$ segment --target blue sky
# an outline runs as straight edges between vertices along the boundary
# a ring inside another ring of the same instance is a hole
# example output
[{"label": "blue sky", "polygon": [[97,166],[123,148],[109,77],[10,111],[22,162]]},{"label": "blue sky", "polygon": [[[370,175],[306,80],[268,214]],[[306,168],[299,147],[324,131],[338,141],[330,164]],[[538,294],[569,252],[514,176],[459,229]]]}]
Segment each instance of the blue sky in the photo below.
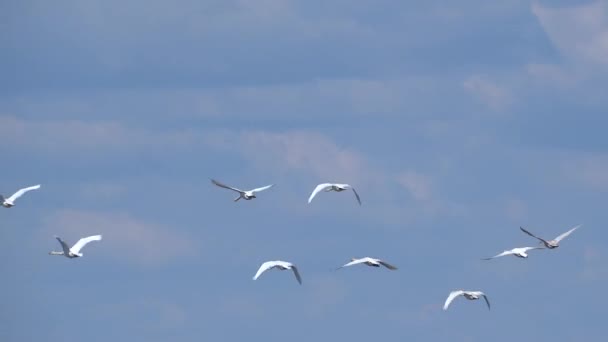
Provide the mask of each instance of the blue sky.
[{"label": "blue sky", "polygon": [[[7,1],[0,3],[0,130],[3,171],[0,192],[6,195],[24,186],[41,183],[43,188],[22,198],[14,208],[0,210],[1,270],[0,341],[80,340],[85,341],[325,341],[329,340],[508,341],[515,339],[566,341],[604,341],[608,262],[605,199],[608,192],[608,115],[608,1],[277,1],[217,1]],[[544,237],[554,237],[576,224],[584,224],[556,250],[532,252],[530,259],[502,258],[483,263],[480,258],[536,242],[519,231],[521,225]],[[46,255],[58,246],[53,234],[72,242],[83,236],[100,233],[105,240],[85,247],[83,258],[70,260]],[[364,205],[358,206],[351,194],[322,194],[309,205],[305,202],[316,183],[346,182],[356,186]],[[455,301],[448,312],[440,310],[449,291],[460,288],[486,291],[493,305],[489,313],[482,302]],[[209,177],[244,189],[276,183],[254,201],[232,203],[233,193],[212,186]],[[263,261],[278,259],[299,265],[303,286],[285,272],[269,272],[256,281],[250,279]],[[380,257],[400,267],[397,272],[363,267],[330,272],[353,257]]]}]

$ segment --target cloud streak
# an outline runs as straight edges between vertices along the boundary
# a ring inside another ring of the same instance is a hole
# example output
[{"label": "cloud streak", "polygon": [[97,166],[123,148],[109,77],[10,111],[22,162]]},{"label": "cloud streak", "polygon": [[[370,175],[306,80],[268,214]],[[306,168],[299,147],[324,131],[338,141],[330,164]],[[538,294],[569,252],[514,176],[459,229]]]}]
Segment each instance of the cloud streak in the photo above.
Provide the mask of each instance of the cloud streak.
[{"label": "cloud streak", "polygon": [[599,66],[608,67],[608,2],[601,0],[578,6],[559,8],[546,7],[535,2],[531,8],[532,12],[537,18],[551,41],[563,55],[578,62],[589,63]]}]

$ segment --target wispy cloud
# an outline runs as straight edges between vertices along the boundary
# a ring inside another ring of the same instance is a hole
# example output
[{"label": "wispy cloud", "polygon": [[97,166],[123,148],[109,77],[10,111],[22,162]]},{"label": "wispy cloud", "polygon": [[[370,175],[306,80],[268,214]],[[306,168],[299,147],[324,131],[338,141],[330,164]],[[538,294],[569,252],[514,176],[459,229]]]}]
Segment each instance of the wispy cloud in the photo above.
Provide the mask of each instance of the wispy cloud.
[{"label": "wispy cloud", "polygon": [[551,41],[563,55],[578,62],[591,63],[598,65],[608,66],[608,2],[601,0],[577,6],[554,8],[544,6],[538,3],[533,3],[531,8],[532,12],[537,18]]},{"label": "wispy cloud", "polygon": [[196,255],[196,246],[194,240],[175,229],[171,229],[158,224],[145,222],[134,218],[127,214],[74,210],[59,210],[47,219],[44,233],[48,236],[58,235],[71,243],[75,243],[79,238],[90,235],[103,234],[103,240],[99,243],[98,250],[104,250],[103,255],[122,260],[126,260],[139,265],[149,266],[162,265],[166,263]]},{"label": "wispy cloud", "polygon": [[603,248],[599,248],[596,246],[585,246],[583,257],[584,257],[584,268],[581,272],[581,279],[589,281],[597,281],[601,279],[608,279],[608,267],[606,262],[608,261],[608,256],[604,251],[603,253]]},{"label": "wispy cloud", "polygon": [[430,176],[418,172],[412,171],[407,171],[397,176],[397,182],[409,191],[413,198],[419,201],[426,201],[431,199],[433,195],[432,192],[432,180]]},{"label": "wispy cloud", "polygon": [[497,110],[502,109],[510,104],[513,100],[511,95],[507,89],[488,79],[487,77],[479,75],[475,75],[466,79],[462,84],[464,88],[479,99],[479,100],[492,109]]},{"label": "wispy cloud", "polygon": [[571,180],[595,190],[608,191],[608,156],[602,155],[584,155],[571,157],[562,162],[562,173],[565,179]]},{"label": "wispy cloud", "polygon": [[244,131],[235,132],[225,132],[207,136],[207,141],[210,146],[215,146],[219,148],[227,148],[241,154],[246,159],[256,164],[267,168],[280,170],[284,172],[295,170],[323,181],[350,182],[359,182],[366,178],[370,171],[370,164],[362,155],[351,148],[341,146],[324,135],[316,132],[304,131],[271,132],[265,131]]},{"label": "wispy cloud", "polygon": [[104,182],[94,182],[90,183],[84,183],[79,186],[80,192],[83,197],[91,199],[97,199],[101,198],[106,199],[114,199],[120,196],[125,194],[127,190],[125,186],[116,183]]},{"label": "wispy cloud", "polygon": [[132,321],[131,317],[145,317],[148,319],[138,321],[141,325],[147,329],[156,330],[175,329],[183,327],[188,321],[188,317],[186,309],[172,301],[160,298],[148,297],[133,299],[127,299],[120,302],[99,304],[94,307],[91,314],[113,322],[117,320],[123,320]]},{"label": "wispy cloud", "polygon": [[131,127],[117,121],[52,120],[32,120],[22,119],[12,116],[0,116],[0,135],[11,142],[11,147],[21,147],[48,152],[57,152],[66,151],[111,149],[118,150],[127,150],[145,147],[162,146],[172,146],[188,144],[192,141],[193,137],[189,132],[157,132],[135,127]]}]

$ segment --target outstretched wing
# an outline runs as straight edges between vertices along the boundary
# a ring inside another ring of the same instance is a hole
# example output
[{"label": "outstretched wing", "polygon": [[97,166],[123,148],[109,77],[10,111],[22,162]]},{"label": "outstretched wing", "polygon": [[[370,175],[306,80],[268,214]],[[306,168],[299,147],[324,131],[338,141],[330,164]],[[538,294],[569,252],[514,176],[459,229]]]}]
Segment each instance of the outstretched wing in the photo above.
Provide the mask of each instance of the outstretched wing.
[{"label": "outstretched wing", "polygon": [[311,194],[308,200],[308,203],[311,203],[312,199],[321,191],[322,191],[332,186],[332,184],[328,183],[323,183],[316,186],[316,187]]},{"label": "outstretched wing", "polygon": [[399,269],[397,267],[390,264],[384,261],[380,260],[378,260],[379,263],[387,268],[391,270],[395,270]]},{"label": "outstretched wing", "polygon": [[228,186],[213,179],[211,179],[211,182],[217,186],[228,189],[241,193],[245,192],[239,189]]},{"label": "outstretched wing", "polygon": [[554,239],[555,241],[559,243],[560,241],[569,235],[574,231],[580,227],[582,225],[577,225],[566,232],[560,235]]},{"label": "outstretched wing", "polygon": [[524,252],[526,252],[530,250],[541,249],[547,249],[544,247],[524,247],[522,248]]},{"label": "outstretched wing", "polygon": [[66,256],[69,255],[70,249],[69,247],[60,237],[56,236],[54,237],[58,240],[62,247],[63,251]]},{"label": "outstretched wing", "polygon": [[8,202],[13,202],[27,192],[33,190],[39,189],[40,187],[40,185],[34,185],[36,186],[32,186],[24,188],[19,190],[7,199]]},{"label": "outstretched wing", "polygon": [[500,257],[507,255],[510,255],[515,253],[512,251],[505,251],[501,253],[489,258],[484,258],[481,260],[489,260]]},{"label": "outstretched wing", "polygon": [[547,241],[543,239],[536,236],[522,227],[520,225],[520,230],[522,230],[522,231],[530,236],[535,238],[543,242],[543,243],[547,243]]},{"label": "outstretched wing", "polygon": [[360,197],[356,191],[354,187],[350,186],[350,187],[354,193],[357,200],[359,204],[360,206],[361,204],[361,202]]},{"label": "outstretched wing", "polygon": [[463,295],[464,293],[465,292],[461,290],[457,290],[451,292],[445,302],[443,308],[443,310],[447,310],[452,301],[457,297]]},{"label": "outstretched wing", "polygon": [[269,269],[270,269],[278,264],[274,261],[267,261],[269,262],[264,262],[260,267],[253,278],[253,280],[255,280],[263,273]]},{"label": "outstretched wing", "polygon": [[302,284],[301,276],[300,275],[298,270],[295,265],[292,265],[291,268],[296,278],[300,285],[301,284]]},{"label": "outstretched wing", "polygon": [[485,294],[482,294],[482,296],[483,296],[485,300],[489,310],[490,310],[490,304],[489,300]]},{"label": "outstretched wing", "polygon": [[79,253],[82,248],[87,244],[89,243],[89,242],[102,240],[102,235],[93,235],[95,236],[84,237],[86,238],[81,238],[70,250],[74,253]]},{"label": "outstretched wing", "polygon": [[341,266],[336,269],[337,270],[342,268],[347,267],[358,264],[365,262],[365,259],[361,258],[363,259],[356,259]]},{"label": "outstretched wing", "polygon": [[266,190],[272,187],[275,184],[270,184],[272,185],[269,185],[251,190],[251,192],[258,192]]}]

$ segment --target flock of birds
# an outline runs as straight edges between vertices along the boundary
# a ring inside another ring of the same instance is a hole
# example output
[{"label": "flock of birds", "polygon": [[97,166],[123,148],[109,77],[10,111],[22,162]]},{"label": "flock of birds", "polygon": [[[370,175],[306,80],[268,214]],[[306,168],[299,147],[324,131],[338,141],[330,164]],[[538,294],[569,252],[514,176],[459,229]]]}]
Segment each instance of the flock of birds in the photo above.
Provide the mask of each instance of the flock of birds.
[{"label": "flock of birds", "polygon": [[[511,255],[521,258],[528,258],[528,251],[542,249],[554,249],[558,247],[561,241],[582,225],[578,225],[551,240],[540,238],[522,227],[519,228],[526,234],[540,241],[543,246],[531,247],[519,247],[504,251],[492,257],[481,259],[488,260],[504,256]],[[71,247],[59,237],[55,236],[62,247],[62,251],[50,251],[49,255],[61,255],[71,259],[84,256],[81,251],[89,242],[102,240],[102,235],[95,235],[82,238]],[[265,272],[272,269],[283,270],[291,270],[299,284],[302,284],[302,278],[296,265],[286,261],[277,260],[264,262],[259,268],[254,276],[253,280],[257,279]],[[336,183],[321,183],[315,187],[308,200],[309,204],[321,192],[341,192],[347,190],[352,190],[359,205],[361,205],[361,198],[352,185]],[[483,297],[489,310],[491,305],[486,294],[481,291],[454,290],[449,294],[442,309],[447,310],[452,301],[461,296],[469,300],[477,300]],[[231,190],[239,194],[234,201],[255,199],[257,193],[271,188],[273,184],[249,190],[243,190],[229,186],[215,180],[211,179],[212,183],[219,187]],[[390,270],[397,270],[397,267],[379,259],[368,257],[353,259],[335,270],[356,265],[366,265],[372,267],[384,267]],[[15,201],[29,191],[40,189],[40,185],[35,185],[18,190],[12,196],[5,198],[0,194],[0,201],[5,208],[10,208],[15,205]]]}]

